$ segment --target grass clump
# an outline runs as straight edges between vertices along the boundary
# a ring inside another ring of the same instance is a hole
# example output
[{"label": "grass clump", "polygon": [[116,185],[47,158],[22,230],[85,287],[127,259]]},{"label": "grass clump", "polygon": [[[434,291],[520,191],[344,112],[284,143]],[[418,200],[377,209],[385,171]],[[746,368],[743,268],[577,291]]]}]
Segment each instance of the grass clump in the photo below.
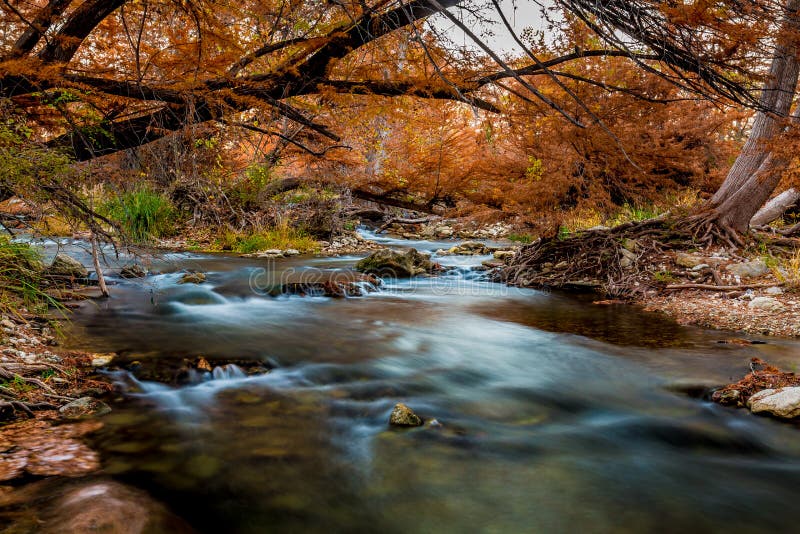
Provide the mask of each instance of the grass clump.
[{"label": "grass clump", "polygon": [[532,243],[536,239],[532,234],[524,233],[512,233],[507,236],[507,239],[515,243],[528,244]]},{"label": "grass clump", "polygon": [[179,214],[169,198],[162,193],[153,190],[147,187],[143,187],[120,195],[105,203],[100,210],[108,218],[118,223],[127,236],[136,243],[145,243],[163,237],[173,235],[179,221]]},{"label": "grass clump", "polygon": [[794,289],[800,288],[800,249],[788,257],[780,260],[767,263],[770,268],[777,279],[788,287]]},{"label": "grass clump", "polygon": [[271,228],[263,229],[250,233],[227,232],[217,240],[216,247],[220,250],[231,251],[246,254],[275,249],[284,250],[295,249],[301,252],[312,252],[319,248],[318,242],[304,231],[284,224]]},{"label": "grass clump", "polygon": [[35,313],[43,313],[50,305],[58,306],[57,302],[45,292],[43,287],[44,277],[44,267],[39,252],[29,244],[14,242],[7,236],[0,236],[0,311],[16,315],[20,307],[24,307]]}]

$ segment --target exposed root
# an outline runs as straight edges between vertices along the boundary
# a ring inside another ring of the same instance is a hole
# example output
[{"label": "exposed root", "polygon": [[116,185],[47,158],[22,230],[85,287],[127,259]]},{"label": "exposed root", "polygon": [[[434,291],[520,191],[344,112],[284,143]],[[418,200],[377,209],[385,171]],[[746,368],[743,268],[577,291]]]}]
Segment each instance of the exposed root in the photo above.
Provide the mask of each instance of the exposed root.
[{"label": "exposed root", "polygon": [[[634,299],[660,291],[697,290],[731,291],[763,288],[780,285],[777,281],[747,284],[732,276],[729,271],[720,272],[721,265],[744,259],[736,251],[747,246],[744,237],[720,220],[719,215],[712,210],[678,219],[661,218],[623,224],[611,229],[599,229],[586,231],[565,239],[556,237],[538,240],[520,250],[511,261],[510,265],[494,276],[497,280],[520,286],[569,289],[578,288],[597,290],[612,298]],[[722,259],[707,262],[696,269],[678,263],[677,254],[703,248],[711,250]]]},{"label": "exposed root", "polygon": [[514,258],[510,266],[500,273],[499,279],[513,285],[561,288],[580,287],[597,289],[613,297],[629,298],[657,287],[653,282],[651,273],[644,272],[654,256],[659,256],[668,248],[687,246],[691,240],[691,235],[675,229],[662,218],[626,223],[611,229],[590,230],[566,239],[552,238],[539,240],[521,250]]},{"label": "exposed root", "polygon": [[731,249],[743,248],[747,245],[739,233],[724,221],[716,210],[710,209],[675,222],[682,226],[685,224],[688,231],[692,233],[692,237],[696,244],[703,246],[709,246],[715,243],[721,243],[728,246]]}]

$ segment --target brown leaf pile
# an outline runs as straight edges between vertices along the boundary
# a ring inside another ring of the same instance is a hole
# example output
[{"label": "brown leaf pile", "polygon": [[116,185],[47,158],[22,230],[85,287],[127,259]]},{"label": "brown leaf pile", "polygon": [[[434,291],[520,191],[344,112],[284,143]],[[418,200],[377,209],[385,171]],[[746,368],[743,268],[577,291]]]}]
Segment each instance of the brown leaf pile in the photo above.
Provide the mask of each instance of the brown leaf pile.
[{"label": "brown leaf pile", "polygon": [[712,400],[726,405],[745,405],[748,399],[757,392],[767,389],[774,389],[786,387],[800,386],[800,377],[794,373],[782,371],[778,368],[769,364],[755,356],[751,361],[751,372],[740,380],[717,390],[712,396]]}]

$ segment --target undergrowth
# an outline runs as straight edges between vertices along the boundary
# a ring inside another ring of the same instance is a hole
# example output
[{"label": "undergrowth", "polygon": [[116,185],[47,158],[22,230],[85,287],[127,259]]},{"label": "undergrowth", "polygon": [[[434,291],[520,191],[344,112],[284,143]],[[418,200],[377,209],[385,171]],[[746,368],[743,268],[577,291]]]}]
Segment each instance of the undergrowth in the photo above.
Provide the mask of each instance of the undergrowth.
[{"label": "undergrowth", "polygon": [[773,273],[778,280],[790,288],[796,289],[800,288],[800,250],[794,252],[791,256],[778,260],[772,265],[768,264]]},{"label": "undergrowth", "polygon": [[231,251],[245,254],[274,249],[284,250],[295,249],[301,252],[309,252],[319,249],[319,243],[305,231],[283,224],[271,228],[263,229],[248,233],[236,232],[229,231],[218,238],[215,243],[214,248],[225,251]]},{"label": "undergrowth", "polygon": [[146,187],[142,187],[135,190],[127,192],[113,198],[102,205],[100,212],[120,225],[128,238],[137,243],[146,243],[156,239],[169,236],[175,233],[179,220],[179,213],[166,195]]},{"label": "undergrowth", "polygon": [[0,236],[0,311],[17,316],[22,306],[35,313],[44,313],[49,306],[60,307],[58,303],[44,291],[43,264],[37,250],[28,244],[11,241],[8,236]]}]

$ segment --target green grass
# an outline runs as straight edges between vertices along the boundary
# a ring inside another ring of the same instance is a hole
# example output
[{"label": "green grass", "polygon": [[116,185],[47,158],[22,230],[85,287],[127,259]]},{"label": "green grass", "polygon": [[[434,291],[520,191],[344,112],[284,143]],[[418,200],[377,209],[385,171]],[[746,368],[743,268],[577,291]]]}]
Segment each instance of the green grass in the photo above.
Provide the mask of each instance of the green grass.
[{"label": "green grass", "polygon": [[43,291],[43,275],[44,267],[39,252],[29,244],[12,242],[8,236],[0,236],[0,311],[17,315],[19,307],[24,306],[31,312],[38,313],[46,311],[49,306],[55,306],[60,308],[59,303]]},{"label": "green grass", "polygon": [[168,197],[147,187],[143,187],[133,191],[125,193],[108,201],[101,207],[100,212],[119,224],[127,236],[136,243],[144,243],[174,234],[179,220],[179,214]]},{"label": "green grass", "polygon": [[512,233],[507,236],[507,239],[513,242],[524,244],[528,244],[532,243],[535,239],[533,235],[525,233],[520,234]]},{"label": "green grass", "polygon": [[667,270],[664,270],[653,273],[653,279],[658,282],[668,284],[674,282],[676,279],[672,272]]},{"label": "green grass", "polygon": [[229,232],[218,238],[214,248],[221,250],[228,250],[245,254],[258,252],[273,249],[285,250],[290,249],[295,249],[301,252],[310,252],[318,249],[319,245],[315,239],[303,231],[286,225],[282,225],[273,228],[260,230],[252,233],[243,233]]}]

